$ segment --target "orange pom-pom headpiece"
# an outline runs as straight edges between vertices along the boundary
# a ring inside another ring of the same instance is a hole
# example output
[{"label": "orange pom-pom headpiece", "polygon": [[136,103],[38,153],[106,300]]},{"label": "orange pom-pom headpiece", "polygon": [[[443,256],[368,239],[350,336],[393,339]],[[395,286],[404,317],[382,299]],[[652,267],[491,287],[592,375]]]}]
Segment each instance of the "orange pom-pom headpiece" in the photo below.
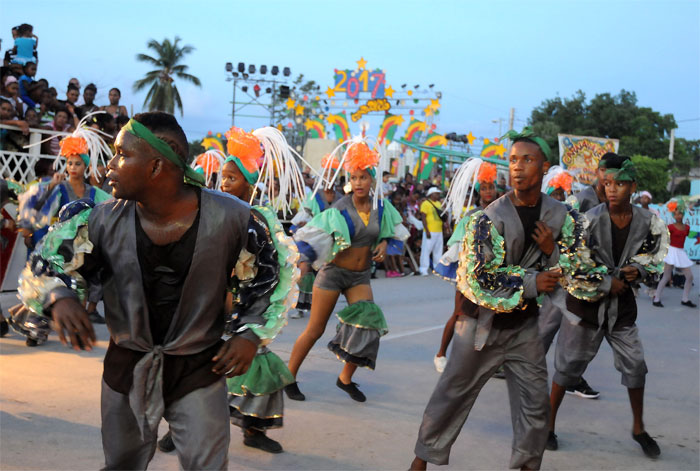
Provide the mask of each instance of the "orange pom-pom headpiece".
[{"label": "orange pom-pom headpiece", "polygon": [[673,200],[668,203],[667,204],[667,208],[671,213],[675,213],[678,207],[678,202],[675,200]]},{"label": "orange pom-pom headpiece", "polygon": [[567,172],[561,172],[552,179],[549,184],[550,187],[555,189],[560,188],[564,190],[567,194],[571,192],[571,190],[573,179],[571,175]]},{"label": "orange pom-pom headpiece", "polygon": [[237,127],[232,127],[225,135],[227,142],[227,151],[229,155],[238,158],[247,171],[251,173],[256,173],[259,169],[259,160],[264,156],[264,150],[260,141],[254,134],[248,133]]},{"label": "orange pom-pom headpiece", "polygon": [[480,167],[477,178],[478,183],[492,183],[496,181],[497,177],[497,169],[496,165],[488,162],[483,162]]},{"label": "orange pom-pom headpiece", "polygon": [[84,155],[88,155],[89,151],[88,145],[86,140],[81,137],[72,136],[68,136],[60,141],[60,156],[67,157],[72,155],[76,155],[80,156]]},{"label": "orange pom-pom headpiece", "polygon": [[378,152],[369,148],[369,146],[364,142],[358,142],[360,143],[351,144],[345,154],[344,169],[349,172],[352,172],[358,170],[370,170],[377,166],[381,157]]},{"label": "orange pom-pom headpiece", "polygon": [[321,164],[322,168],[326,169],[329,168],[334,169],[338,169],[340,165],[339,161],[334,157],[333,158],[330,154],[326,154],[322,159]]}]

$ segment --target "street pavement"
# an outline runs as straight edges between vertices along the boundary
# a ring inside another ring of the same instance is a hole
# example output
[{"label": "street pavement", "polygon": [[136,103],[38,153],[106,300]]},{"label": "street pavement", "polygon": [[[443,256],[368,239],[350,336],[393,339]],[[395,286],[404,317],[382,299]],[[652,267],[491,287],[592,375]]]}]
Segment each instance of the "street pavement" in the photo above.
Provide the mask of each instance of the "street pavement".
[{"label": "street pavement", "polygon": [[[230,470],[395,470],[408,469],[423,411],[439,375],[432,366],[445,322],[452,312],[454,287],[432,276],[372,280],[375,299],[384,311],[391,331],[382,340],[376,371],[360,369],[354,378],[368,398],[367,403],[356,403],[334,385],[342,365],[326,347],[337,324],[333,316],[325,333],[302,366],[298,379],[307,399],[304,403],[285,399],[285,426],[268,434],[281,442],[286,452],[275,456],[243,446],[241,430],[231,426]],[[640,294],[638,321],[649,371],[645,399],[645,422],[648,432],[658,440],[662,453],[658,461],[646,458],[631,437],[632,418],[626,391],[614,366],[610,347],[605,342],[584,376],[602,394],[599,400],[589,400],[567,395],[560,410],[557,427],[560,450],[544,454],[543,469],[700,470],[700,358],[700,312],[680,305],[680,289],[666,289],[663,309],[655,308],[647,295]],[[29,349],[15,332],[0,340],[0,470],[31,469],[96,469],[102,466],[99,402],[102,361],[109,338],[105,326],[96,326],[100,341],[95,351],[77,353],[62,347],[53,334],[47,344]],[[453,448],[447,470],[477,470],[508,469],[512,432],[505,381],[492,378],[485,386]],[[270,348],[287,361],[295,340],[306,324],[307,319],[292,319]],[[157,451],[149,470],[178,470],[177,456]],[[548,354],[548,368],[552,375],[553,348]],[[5,308],[12,304],[7,294],[0,299]],[[694,266],[695,279],[700,281],[700,270]],[[698,301],[697,286],[691,299]],[[168,424],[160,423],[161,436]]]}]

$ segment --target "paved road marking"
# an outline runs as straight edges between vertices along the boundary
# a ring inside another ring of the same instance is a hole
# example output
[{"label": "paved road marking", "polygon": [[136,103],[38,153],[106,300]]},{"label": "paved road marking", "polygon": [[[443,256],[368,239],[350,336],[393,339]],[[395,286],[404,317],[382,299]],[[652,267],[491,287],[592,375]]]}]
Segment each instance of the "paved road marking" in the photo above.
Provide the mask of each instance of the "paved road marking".
[{"label": "paved road marking", "polygon": [[440,324],[440,325],[418,329],[402,332],[394,334],[389,334],[381,339],[383,341],[391,340],[405,337],[419,334],[427,332],[444,328],[444,324]]}]

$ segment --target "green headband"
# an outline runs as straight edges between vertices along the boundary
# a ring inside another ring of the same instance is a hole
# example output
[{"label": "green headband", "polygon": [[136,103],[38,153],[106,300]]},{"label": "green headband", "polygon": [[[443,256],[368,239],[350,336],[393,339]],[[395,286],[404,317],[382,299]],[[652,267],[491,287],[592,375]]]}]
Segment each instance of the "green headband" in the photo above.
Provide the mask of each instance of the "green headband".
[{"label": "green headband", "polygon": [[504,138],[509,138],[514,143],[520,140],[526,139],[534,142],[541,150],[547,160],[549,161],[551,153],[551,149],[547,143],[543,138],[536,136],[534,132],[531,127],[527,126],[519,133],[514,130],[509,130],[505,135],[501,137],[501,141]]},{"label": "green headband", "polygon": [[614,168],[608,168],[605,175],[610,175],[617,181],[636,181],[636,168],[634,164],[631,159],[629,159],[624,161],[620,169]]},{"label": "green headband", "polygon": [[182,160],[180,156],[164,141],[156,136],[147,128],[143,124],[131,118],[122,129],[131,134],[146,141],[151,147],[179,168],[184,171],[184,180],[185,184],[201,187],[205,185],[205,180],[204,176],[198,173],[188,166]]},{"label": "green headband", "polygon": [[372,167],[369,167],[365,169],[373,179],[376,178],[376,169]]},{"label": "green headband", "polygon": [[228,162],[232,162],[236,165],[243,175],[245,179],[249,184],[254,185],[258,181],[259,175],[258,171],[252,173],[247,170],[239,158],[234,156],[229,156],[225,159],[224,164]]},{"label": "green headband", "polygon": [[85,154],[79,154],[80,157],[84,163],[86,167],[89,167],[90,162],[90,158],[89,155]]}]

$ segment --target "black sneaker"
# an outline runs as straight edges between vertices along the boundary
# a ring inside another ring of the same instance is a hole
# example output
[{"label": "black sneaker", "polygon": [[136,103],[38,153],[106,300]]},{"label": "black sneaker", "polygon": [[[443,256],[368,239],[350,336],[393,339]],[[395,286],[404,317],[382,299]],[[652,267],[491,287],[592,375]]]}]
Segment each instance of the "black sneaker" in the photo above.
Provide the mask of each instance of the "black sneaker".
[{"label": "black sneaker", "polygon": [[652,302],[653,306],[657,307],[664,308],[664,305],[659,301],[654,301]]},{"label": "black sneaker", "polygon": [[366,396],[357,388],[358,384],[353,382],[347,385],[341,382],[342,381],[338,378],[336,383],[337,387],[338,387],[348,393],[352,399],[358,402],[366,402]]},{"label": "black sneaker", "polygon": [[27,338],[25,343],[27,347],[35,347],[39,345],[39,342],[36,340],[31,338]]},{"label": "black sneaker", "polygon": [[285,386],[284,390],[287,395],[289,399],[299,401],[305,401],[305,396],[300,390],[297,382],[295,382],[286,386]]},{"label": "black sneaker", "polygon": [[160,451],[168,453],[174,451],[175,451],[175,446],[173,441],[172,436],[169,430],[162,439],[158,441],[157,445]]},{"label": "black sneaker", "polygon": [[6,336],[9,331],[9,325],[7,321],[6,320],[2,320],[4,321],[0,322],[0,338]]},{"label": "black sneaker", "polygon": [[590,399],[596,399],[600,396],[599,392],[591,388],[583,377],[577,385],[570,387],[566,387],[566,393],[576,395],[583,398]]},{"label": "black sneaker", "polygon": [[253,430],[246,430],[244,433],[244,438],[243,443],[247,446],[259,449],[266,452],[275,454],[283,452],[283,449],[280,443],[266,436],[264,432]]},{"label": "black sneaker", "polygon": [[104,318],[96,311],[88,313],[88,317],[91,323],[96,324],[105,324],[106,322]]},{"label": "black sneaker", "polygon": [[681,304],[685,306],[693,308],[697,308],[697,305],[691,301],[689,300],[687,301],[682,301]]},{"label": "black sneaker", "polygon": [[553,431],[549,431],[547,440],[545,448],[548,450],[552,451],[556,451],[558,448],[558,443],[557,436]]},{"label": "black sneaker", "polygon": [[633,439],[639,443],[645,455],[650,458],[655,459],[660,455],[660,449],[658,445],[654,439],[650,437],[646,431],[640,434],[636,435],[632,435]]}]

